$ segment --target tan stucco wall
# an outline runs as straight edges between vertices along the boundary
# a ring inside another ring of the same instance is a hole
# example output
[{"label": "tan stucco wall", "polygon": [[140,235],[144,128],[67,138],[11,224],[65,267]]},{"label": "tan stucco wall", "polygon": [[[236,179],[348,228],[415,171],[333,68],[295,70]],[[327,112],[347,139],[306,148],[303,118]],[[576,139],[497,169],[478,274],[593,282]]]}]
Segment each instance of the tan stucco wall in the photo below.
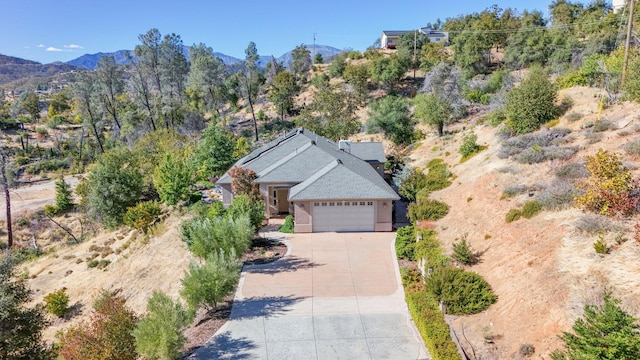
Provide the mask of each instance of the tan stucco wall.
[{"label": "tan stucco wall", "polygon": [[232,200],[233,200],[233,195],[231,189],[231,185],[229,184],[223,184],[219,186],[222,188],[222,201],[224,206],[226,207],[230,205]]},{"label": "tan stucco wall", "polygon": [[294,202],[294,215],[295,219],[294,228],[294,232],[299,233],[305,233],[312,232],[312,225],[310,211],[311,206],[311,202]]},{"label": "tan stucco wall", "polygon": [[392,231],[392,218],[393,200],[378,200],[376,204],[376,217],[375,230],[376,232],[385,231]]}]

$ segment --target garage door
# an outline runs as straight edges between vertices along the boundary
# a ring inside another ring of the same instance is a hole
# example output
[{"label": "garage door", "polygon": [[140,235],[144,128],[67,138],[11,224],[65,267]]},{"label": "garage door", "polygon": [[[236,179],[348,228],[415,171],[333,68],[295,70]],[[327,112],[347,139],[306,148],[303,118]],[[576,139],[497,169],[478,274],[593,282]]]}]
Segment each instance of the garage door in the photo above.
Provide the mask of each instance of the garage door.
[{"label": "garage door", "polygon": [[375,219],[374,202],[370,201],[337,201],[332,202],[317,202],[313,203],[312,218],[313,232],[336,232],[359,231],[374,231],[375,227]]}]

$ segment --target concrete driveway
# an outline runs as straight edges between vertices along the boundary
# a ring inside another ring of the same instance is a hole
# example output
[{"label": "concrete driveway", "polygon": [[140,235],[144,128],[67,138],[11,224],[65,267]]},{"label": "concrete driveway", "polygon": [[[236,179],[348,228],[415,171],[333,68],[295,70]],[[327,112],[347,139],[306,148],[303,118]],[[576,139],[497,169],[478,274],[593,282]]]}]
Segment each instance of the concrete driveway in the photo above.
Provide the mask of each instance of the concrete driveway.
[{"label": "concrete driveway", "polygon": [[[350,359],[430,359],[408,315],[397,265],[394,258],[393,241],[396,233],[318,233],[289,235],[285,242],[289,249],[285,257],[271,264],[244,267],[233,305],[230,319],[207,344],[192,355],[193,359]],[[270,233],[271,237],[284,236],[279,233]]]}]

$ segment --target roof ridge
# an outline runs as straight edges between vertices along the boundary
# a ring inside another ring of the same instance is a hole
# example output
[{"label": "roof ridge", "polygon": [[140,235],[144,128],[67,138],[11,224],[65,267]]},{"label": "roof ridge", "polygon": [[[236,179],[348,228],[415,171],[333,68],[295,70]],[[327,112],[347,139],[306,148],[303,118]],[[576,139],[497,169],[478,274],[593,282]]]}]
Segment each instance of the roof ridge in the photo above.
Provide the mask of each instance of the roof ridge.
[{"label": "roof ridge", "polygon": [[327,174],[333,169],[341,164],[340,160],[336,158],[336,161],[332,161],[327,165],[323,168],[318,171],[304,181],[292,187],[289,194],[289,198],[293,197],[298,193],[302,191],[315,182],[320,179]]}]

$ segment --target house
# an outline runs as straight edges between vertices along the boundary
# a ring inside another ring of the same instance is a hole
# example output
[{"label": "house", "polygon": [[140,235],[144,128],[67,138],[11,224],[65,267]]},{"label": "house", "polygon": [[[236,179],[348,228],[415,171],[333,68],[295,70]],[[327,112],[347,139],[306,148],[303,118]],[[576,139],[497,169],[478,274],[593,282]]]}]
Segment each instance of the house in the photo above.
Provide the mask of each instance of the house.
[{"label": "house", "polygon": [[[295,219],[295,232],[392,231],[392,215],[393,201],[400,199],[397,194],[382,177],[383,165],[386,160],[381,142],[357,142],[341,141],[337,144],[306,129],[299,128],[281,136],[273,141],[257,149],[237,162],[234,166],[251,169],[258,175],[256,181],[265,200],[265,216],[270,217],[291,213]],[[222,189],[223,205],[228,206],[232,200],[231,177],[226,173],[216,182]]]},{"label": "house", "polygon": [[418,31],[423,34],[428,38],[430,42],[448,42],[448,32],[438,31],[433,29],[429,27],[424,27],[417,30],[387,31],[382,31],[381,44],[381,48],[386,49],[395,49],[398,43],[401,36],[408,33],[414,34]]}]

